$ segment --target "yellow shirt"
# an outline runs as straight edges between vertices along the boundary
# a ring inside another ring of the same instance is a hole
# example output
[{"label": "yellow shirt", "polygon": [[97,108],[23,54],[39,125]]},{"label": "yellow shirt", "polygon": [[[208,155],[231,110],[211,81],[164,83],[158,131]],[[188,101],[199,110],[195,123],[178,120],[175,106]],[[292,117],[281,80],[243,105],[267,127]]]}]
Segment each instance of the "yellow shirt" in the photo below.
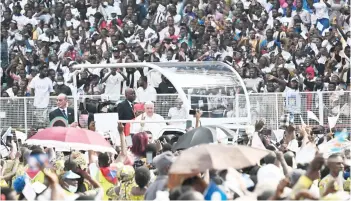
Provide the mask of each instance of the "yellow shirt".
[{"label": "yellow shirt", "polygon": [[299,178],[299,180],[298,181],[293,188],[290,196],[291,199],[295,199],[296,194],[302,190],[305,189],[309,189],[311,186],[313,182],[313,181],[308,178],[307,176],[303,175]]},{"label": "yellow shirt", "polygon": [[144,195],[140,195],[134,196],[135,195],[130,195],[130,200],[144,200]]},{"label": "yellow shirt", "polygon": [[349,177],[344,183],[344,191],[350,192],[350,183],[351,181]]},{"label": "yellow shirt", "polygon": [[134,178],[132,181],[122,182],[120,186],[119,199],[120,200],[134,200],[132,199],[131,198],[131,192],[132,188],[137,186],[137,185],[134,180]]},{"label": "yellow shirt", "polygon": [[104,191],[104,195],[103,200],[107,200],[112,199],[112,197],[107,195],[107,191],[108,193],[109,189],[114,188],[114,184],[113,184],[106,179],[103,175],[101,171],[99,169],[97,180],[99,184],[100,182],[100,184]]},{"label": "yellow shirt", "polygon": [[66,195],[69,196],[74,195],[74,193],[72,193],[69,191],[65,189],[63,189]]},{"label": "yellow shirt", "polygon": [[[302,190],[305,189],[309,189],[311,186],[313,182],[311,179],[304,175],[300,177],[298,181],[293,188],[290,197],[291,199],[295,199],[296,194]],[[338,198],[340,197],[339,192],[344,193],[341,191],[336,192],[338,193],[328,194],[328,195],[324,197],[321,197],[321,200],[339,200]],[[331,181],[327,179],[331,177],[326,177],[322,179],[319,184],[321,185],[321,182],[323,185],[325,181],[323,181],[324,179],[329,181]],[[337,185],[336,188],[338,188]],[[320,195],[322,196],[322,194]],[[328,182],[327,183],[328,185]]]},{"label": "yellow shirt", "polygon": [[[334,179],[335,179],[337,178],[333,178],[330,174],[328,175],[322,179],[319,183],[320,195],[322,196],[324,194],[325,190],[328,186],[329,182]],[[335,190],[337,190],[337,192],[340,188],[340,185],[339,187],[337,182],[335,182]]]},{"label": "yellow shirt", "polygon": [[0,187],[8,187],[8,185],[6,181],[2,179],[0,181]]},{"label": "yellow shirt", "polygon": [[39,34],[37,30],[36,29],[33,33],[33,40],[37,40],[39,36]]}]

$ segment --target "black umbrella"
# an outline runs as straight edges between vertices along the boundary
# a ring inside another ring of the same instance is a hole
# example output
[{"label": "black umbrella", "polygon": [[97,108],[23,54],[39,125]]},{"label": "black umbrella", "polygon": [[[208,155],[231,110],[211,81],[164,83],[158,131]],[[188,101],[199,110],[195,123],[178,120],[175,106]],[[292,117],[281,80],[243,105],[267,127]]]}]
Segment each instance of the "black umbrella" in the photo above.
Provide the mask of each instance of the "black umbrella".
[{"label": "black umbrella", "polygon": [[203,144],[207,144],[212,143],[217,141],[217,132],[216,128],[218,128],[222,130],[225,135],[227,135],[228,139],[233,138],[235,134],[235,132],[221,126],[205,126],[193,129],[190,131],[179,137],[178,141],[174,144],[173,149],[174,151],[178,150],[185,149],[198,145]]}]

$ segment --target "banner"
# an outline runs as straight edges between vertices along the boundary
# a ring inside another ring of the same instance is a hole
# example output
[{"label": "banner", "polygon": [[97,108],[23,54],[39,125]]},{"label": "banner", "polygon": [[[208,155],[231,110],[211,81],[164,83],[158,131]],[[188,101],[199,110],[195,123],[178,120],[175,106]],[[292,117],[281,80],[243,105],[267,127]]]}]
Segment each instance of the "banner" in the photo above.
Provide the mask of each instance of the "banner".
[{"label": "banner", "polygon": [[94,113],[94,118],[96,130],[98,133],[102,133],[105,137],[110,138],[113,144],[119,146],[120,144],[120,139],[119,134],[117,129],[118,125],[117,123],[119,116],[118,118],[118,113],[96,113],[95,115]]},{"label": "banner", "polygon": [[300,114],[301,112],[301,96],[299,92],[291,91],[287,91],[285,95],[286,99],[286,108],[289,113],[296,114]]}]

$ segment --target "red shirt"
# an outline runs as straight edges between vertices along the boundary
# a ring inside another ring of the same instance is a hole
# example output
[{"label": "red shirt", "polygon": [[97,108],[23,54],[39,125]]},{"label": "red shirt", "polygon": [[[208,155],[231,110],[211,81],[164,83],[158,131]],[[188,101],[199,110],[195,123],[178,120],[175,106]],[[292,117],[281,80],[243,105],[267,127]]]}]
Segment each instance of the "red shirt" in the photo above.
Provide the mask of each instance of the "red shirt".
[{"label": "red shirt", "polygon": [[74,61],[75,61],[78,53],[76,50],[71,50],[73,51],[69,51],[65,53],[64,57],[69,57]]}]

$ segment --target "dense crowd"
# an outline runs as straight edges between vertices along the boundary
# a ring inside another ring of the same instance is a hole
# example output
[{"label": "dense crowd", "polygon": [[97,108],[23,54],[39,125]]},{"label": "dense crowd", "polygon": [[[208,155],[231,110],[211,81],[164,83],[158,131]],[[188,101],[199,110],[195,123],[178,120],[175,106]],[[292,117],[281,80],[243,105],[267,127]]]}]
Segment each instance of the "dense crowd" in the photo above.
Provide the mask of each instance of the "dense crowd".
[{"label": "dense crowd", "polygon": [[[49,1],[17,1],[5,0],[1,5],[2,16],[1,27],[1,97],[28,96],[35,96],[38,101],[34,101],[34,106],[40,108],[47,107],[48,96],[62,93],[69,95],[79,93],[99,95],[103,94],[108,96],[110,100],[117,100],[127,87],[135,89],[142,96],[150,93],[149,101],[155,100],[155,93],[175,93],[176,91],[167,79],[147,68],[130,69],[118,68],[73,69],[74,64],[93,64],[147,62],[221,61],[230,65],[239,72],[250,92],[282,92],[288,90],[301,91],[348,90],[350,85],[350,75],[349,60],[351,40],[350,35],[350,21],[349,2],[343,0],[315,1],[290,0],[254,1],[179,1],[175,0],[149,1],[135,1],[129,0],[117,1],[81,0]],[[73,86],[73,76],[77,77],[77,85]]]},{"label": "dense crowd", "polygon": [[[116,148],[117,154],[83,150],[79,151],[63,152],[58,149],[39,146],[18,145],[18,140],[8,136],[5,144],[10,151],[8,156],[0,161],[1,200],[302,200],[350,200],[350,134],[344,131],[332,133],[319,127],[298,126],[290,125],[284,128],[282,138],[273,140],[272,133],[267,132],[263,121],[256,122],[254,133],[247,131],[242,134],[240,140],[227,144],[226,140],[219,140],[218,133],[215,141],[207,145],[191,146],[186,149],[177,149],[182,137],[163,136],[154,140],[147,131],[133,134],[129,145],[122,123],[118,125],[119,136],[122,144]],[[201,113],[196,113],[197,122],[196,128],[191,128],[185,136],[196,130],[200,131],[202,136],[206,135],[206,128],[198,127]],[[94,121],[89,124],[89,130],[95,130]],[[234,151],[225,152],[215,151],[221,148]],[[329,146],[336,143],[343,143],[342,147]],[[237,147],[236,143],[242,144]],[[256,154],[251,153],[256,150]]]},{"label": "dense crowd", "polygon": [[[49,105],[49,96],[58,95],[58,112],[70,121],[74,120],[67,107],[67,95],[82,94],[107,96],[109,100],[115,101],[125,94],[127,106],[136,110],[132,102],[148,103],[140,107],[141,113],[154,117],[154,103],[158,94],[176,93],[174,86],[159,73],[147,68],[72,68],[77,64],[98,64],[144,62],[186,62],[221,61],[233,67],[243,79],[248,91],[255,93],[314,91],[333,91],[336,98],[343,95],[343,91],[350,90],[350,2],[341,0],[269,0],[236,1],[204,0],[183,1],[173,0],[114,0],[103,1],[97,0],[45,0],[41,1],[25,0],[3,0],[1,4],[1,60],[0,77],[1,97],[35,96],[33,104],[36,109],[46,109]],[[150,132],[139,132],[139,128],[128,128],[133,135],[131,145],[127,145],[124,126],[120,123],[118,128],[121,146],[115,147],[117,154],[73,150],[68,153],[46,147],[22,145],[10,137],[1,145],[10,151],[9,155],[0,161],[1,200],[67,200],[201,200],[221,197],[221,200],[282,200],[317,199],[349,200],[350,184],[350,134],[329,129],[290,125],[293,121],[287,121],[281,139],[273,138],[261,122],[257,122],[254,134],[246,131],[241,136],[241,141],[233,142],[271,151],[264,157],[259,159],[253,164],[240,168],[211,169],[207,171],[198,171],[190,176],[169,174],[171,169],[186,150],[173,150],[178,139],[150,137]],[[241,93],[221,88],[205,90],[193,90],[194,94],[215,95]],[[177,107],[169,111],[169,117],[182,118],[189,112],[176,113],[183,103],[177,99]],[[219,96],[212,109],[231,108]],[[332,143],[347,144],[348,148],[336,149],[328,147]],[[209,161],[194,160],[187,161],[193,164],[208,165]],[[295,124],[301,113],[293,108],[289,112],[295,114]],[[136,118],[147,119],[134,111],[129,119]],[[89,129],[95,131],[94,121],[88,123]],[[204,117],[211,117],[205,112],[211,109],[209,104],[203,113]],[[244,163],[235,157],[231,162]],[[201,107],[200,100],[195,100],[198,105],[194,109]],[[219,159],[229,153],[221,152]],[[247,155],[248,161],[256,155]],[[214,140],[213,143],[226,144]],[[74,77],[78,82],[74,86]]]}]

